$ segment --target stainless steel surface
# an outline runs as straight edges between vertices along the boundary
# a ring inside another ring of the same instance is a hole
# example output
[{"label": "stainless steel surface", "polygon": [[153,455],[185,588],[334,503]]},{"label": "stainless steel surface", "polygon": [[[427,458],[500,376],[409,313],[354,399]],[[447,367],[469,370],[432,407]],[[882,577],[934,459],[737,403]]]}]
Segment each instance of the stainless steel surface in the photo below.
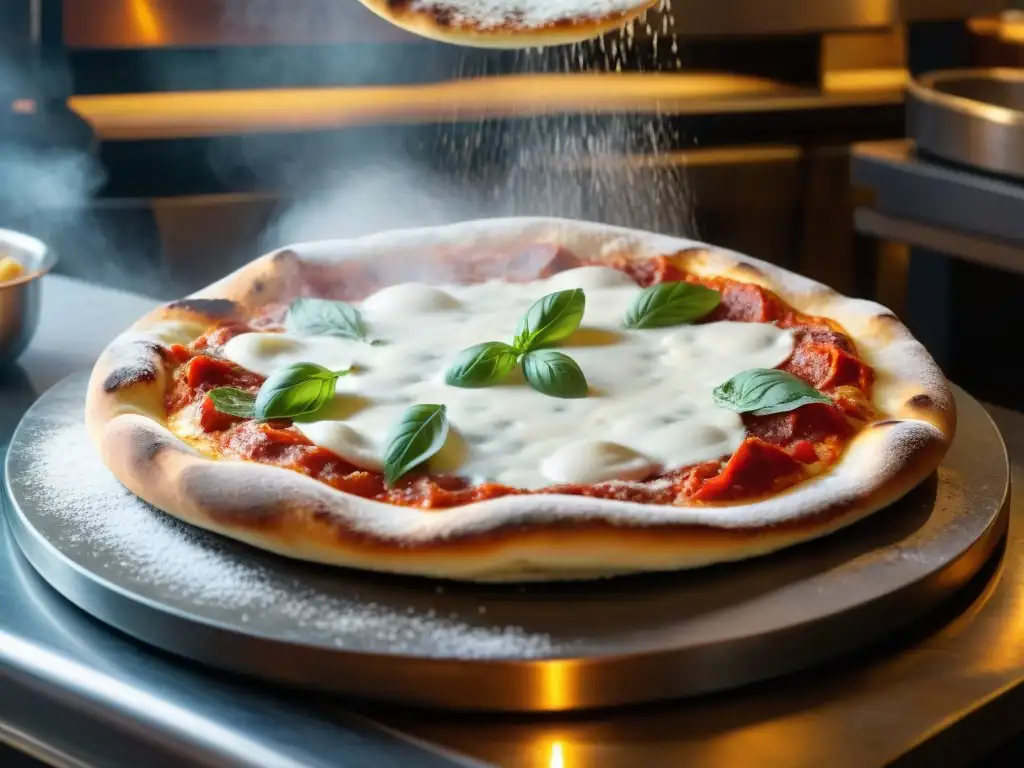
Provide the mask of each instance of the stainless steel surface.
[{"label": "stainless steel surface", "polygon": [[974,69],[941,71],[929,74],[908,85],[908,134],[917,141],[918,148],[944,159],[994,173],[1024,178],[1024,69]]},{"label": "stainless steel surface", "polygon": [[[678,766],[690,768],[732,768],[736,766],[775,766],[788,768],[941,767],[970,766],[1021,732],[1024,701],[1024,498],[1013,498],[1005,550],[958,599],[908,632],[892,636],[879,647],[827,667],[726,694],[662,706],[537,719],[480,716],[470,718],[420,712],[376,711],[371,715],[393,726],[508,768]],[[1024,484],[1024,415],[991,406],[988,410],[1005,437],[1010,454],[1013,486]]]},{"label": "stainless steel surface", "polygon": [[[112,768],[211,766],[334,768],[394,768],[480,765],[439,749],[424,747],[341,709],[338,702],[268,691],[243,680],[211,674],[160,655],[95,622],[52,590],[23,558],[0,519],[0,740],[61,765]],[[21,415],[40,393],[72,371],[87,369],[110,337],[155,305],[150,299],[51,275],[44,279],[43,308],[39,331],[17,366],[0,371],[0,444],[4,448]]]},{"label": "stainless steel surface", "polygon": [[[756,764],[803,768],[862,768],[866,765],[965,765],[1020,729],[1019,713],[1024,705],[1024,500],[1014,502],[1007,549],[980,593],[968,589],[966,608],[929,621],[911,634],[896,636],[875,652],[807,673],[696,701],[591,714],[537,718],[468,716],[393,710],[372,713],[391,726],[513,768],[591,766],[684,765],[702,768]],[[31,648],[76,664],[57,668],[101,672],[85,679],[87,687],[112,679],[121,684],[106,698],[102,689],[67,703],[64,687],[77,684],[23,665],[0,643],[0,736],[93,766],[207,765],[215,760],[183,757],[163,725],[138,710],[154,698],[187,710],[204,721],[246,736],[307,766],[430,766],[421,753],[402,750],[401,741],[348,714],[343,703],[309,696],[270,696],[251,684],[203,672],[145,648],[89,619],[47,586],[22,557],[0,521],[0,631]],[[152,306],[148,299],[52,276],[45,279],[44,310],[39,331],[17,370],[0,373],[0,444],[5,443],[24,409],[42,391],[73,370],[86,368],[112,335]],[[1009,445],[1014,483],[1024,482],[1024,416],[994,408],[995,417]]]},{"label": "stainless steel surface", "polygon": [[851,182],[865,191],[860,201],[891,216],[1017,244],[1024,243],[1024,186],[1014,180],[987,176],[971,169],[940,162],[918,153],[912,141],[896,140],[856,144],[852,153]]},{"label": "stainless steel surface", "polygon": [[91,614],[148,643],[210,665],[364,698],[468,709],[556,711],[657,700],[729,688],[804,668],[870,643],[918,617],[964,585],[984,564],[1004,531],[1008,477],[1007,460],[1000,436],[977,403],[961,392],[962,431],[937,476],[883,514],[832,537],[770,557],[696,572],[623,579],[589,584],[505,587],[447,584],[309,566],[262,553],[185,526],[143,504],[111,478],[93,452],[81,420],[86,378],[78,375],[58,385],[29,410],[11,441],[6,467],[10,520],[17,540],[33,565],[57,590]]},{"label": "stainless steel surface", "polygon": [[909,244],[936,253],[950,255],[982,266],[993,267],[1013,273],[1024,274],[1024,248],[990,239],[935,226],[893,217],[869,208],[860,208],[855,211],[855,224],[858,232],[887,241]]},{"label": "stainless steel surface", "polygon": [[19,261],[25,270],[23,275],[16,279],[0,283],[0,366],[13,362],[21,355],[35,333],[39,322],[41,279],[55,264],[57,258],[41,241],[23,234],[0,228],[0,257],[9,256]]},{"label": "stainless steel surface", "polygon": [[[287,14],[280,13],[280,3],[248,0],[210,0],[200,3],[189,0],[64,0],[65,40],[72,47],[97,48],[357,42],[416,41],[413,37],[393,28],[356,3],[333,0],[289,0]],[[786,34],[885,27],[922,19],[952,19],[995,13],[1005,7],[1005,0],[717,0],[672,0],[666,18],[655,11],[635,28],[641,38],[673,28],[682,37]]]}]

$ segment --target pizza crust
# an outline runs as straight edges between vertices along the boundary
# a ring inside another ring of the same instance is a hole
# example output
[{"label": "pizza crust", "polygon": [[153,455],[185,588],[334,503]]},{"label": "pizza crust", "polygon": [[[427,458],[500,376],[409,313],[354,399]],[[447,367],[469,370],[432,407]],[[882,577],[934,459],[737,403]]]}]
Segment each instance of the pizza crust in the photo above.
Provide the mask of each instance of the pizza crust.
[{"label": "pizza crust", "polygon": [[[943,374],[922,346],[890,311],[875,303],[844,297],[824,286],[770,264],[691,241],[602,225],[555,219],[497,219],[418,230],[397,231],[354,240],[305,244],[269,254],[187,299],[154,311],[113,342],[96,363],[85,408],[88,428],[108,468],[136,495],[181,520],[292,558],[363,569],[476,581],[560,580],[695,567],[756,556],[831,533],[895,502],[936,469],[955,434],[955,403]],[[441,511],[404,508],[348,495],[294,471],[256,463],[208,459],[166,429],[163,401],[167,375],[159,344],[196,338],[216,319],[227,318],[274,300],[287,301],[303,292],[301,266],[313,264],[342,276],[353,260],[371,264],[382,285],[411,280],[447,279],[424,255],[437,250],[486,271],[488,254],[537,242],[559,243],[586,259],[628,252],[640,259],[669,254],[687,271],[760,283],[800,311],[837,320],[854,339],[861,357],[877,371],[873,401],[889,417],[862,430],[830,472],[760,502],[726,505],[673,507],[560,495],[513,495]]]},{"label": "pizza crust", "polygon": [[[621,28],[657,4],[658,0],[507,0],[359,0],[363,5],[392,24],[422,37],[463,46],[502,49],[517,49],[578,43]],[[531,8],[540,5],[544,13],[531,13]]]}]

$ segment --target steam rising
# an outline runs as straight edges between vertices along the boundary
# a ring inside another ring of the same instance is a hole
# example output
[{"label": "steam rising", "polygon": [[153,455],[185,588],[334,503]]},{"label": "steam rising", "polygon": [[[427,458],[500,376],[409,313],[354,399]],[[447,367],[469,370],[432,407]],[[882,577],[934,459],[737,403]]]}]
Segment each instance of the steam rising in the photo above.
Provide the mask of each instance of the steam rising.
[{"label": "steam rising", "polygon": [[[409,146],[373,138],[385,128],[344,130],[329,139],[301,136],[269,143],[258,137],[242,138],[232,152],[216,142],[206,161],[233,191],[241,168],[262,188],[281,194],[288,201],[244,255],[219,252],[216,245],[199,255],[206,273],[223,274],[259,252],[296,241],[357,236],[383,230],[440,224],[490,216],[543,215],[581,218],[684,235],[696,235],[684,166],[664,161],[666,150],[687,142],[661,114],[629,115],[564,114],[537,119],[466,120],[455,113],[437,125],[407,126]],[[61,257],[60,272],[169,298],[199,287],[195,273],[177,282],[160,255],[160,242],[144,211],[136,221],[91,204],[104,179],[101,167],[80,135],[51,138],[37,127],[53,125],[50,115],[15,117],[38,126],[4,137],[0,147],[0,226],[21,229],[51,242]],[[653,14],[616,35],[570,47],[515,53],[512,73],[560,73],[622,70],[640,44],[676,48],[669,15]],[[295,8],[275,0],[224,0],[222,28],[252,39],[272,30],[293,38],[309,37],[324,20],[315,13],[316,4]],[[410,82],[409,57],[367,54],[367,46],[352,51],[350,80]],[[32,92],[28,69],[16,71],[0,62],[0,95]],[[457,76],[475,78],[495,75],[493,59],[466,50]],[[155,70],[144,73],[154,88],[165,83],[171,73]],[[277,58],[266,61],[268,81],[289,79],[269,70],[282,64]],[[455,49],[440,44],[420,43],[428,56],[431,44],[450,56]],[[309,47],[310,55],[322,57],[338,49]],[[332,151],[334,140],[352,145],[347,152]],[[216,65],[230,75],[229,56]]]},{"label": "steam rising", "polygon": [[56,79],[67,74],[63,72],[38,72],[30,64],[16,64],[14,59],[0,63],[0,110],[6,112],[0,120],[0,227],[25,232],[43,240],[58,254],[58,272],[95,282],[148,293],[160,293],[153,286],[168,285],[165,269],[157,259],[146,259],[157,254],[145,253],[131,232],[126,236],[96,206],[94,197],[105,181],[104,170],[93,152],[90,130],[69,113],[46,113],[46,105],[35,102],[34,78]]},{"label": "steam rising", "polygon": [[447,224],[456,221],[487,217],[496,213],[481,200],[473,200],[464,187],[429,170],[383,158],[377,163],[362,165],[349,172],[340,171],[328,178],[326,188],[309,193],[285,211],[264,237],[263,249],[268,250],[292,243],[326,239],[356,237],[386,230]]},{"label": "steam rising", "polygon": [[[466,122],[453,113],[451,120],[432,128],[424,156],[432,159],[418,162],[388,152],[364,159],[355,167],[335,167],[308,187],[266,234],[265,245],[273,247],[313,239],[351,237],[388,229],[449,223],[480,217],[532,215],[581,218],[696,237],[693,205],[682,164],[665,162],[665,148],[687,143],[660,114],[636,115],[567,114],[538,119]],[[620,72],[642,36],[648,46],[669,45],[672,53],[678,52],[670,13],[637,20],[620,35],[556,49],[517,52],[514,69],[518,72],[572,73],[593,70]],[[490,60],[465,53],[458,76],[468,78],[492,76]],[[244,20],[252,25],[257,8],[265,25],[273,8],[258,1],[247,5]],[[379,67],[391,66],[385,56],[376,61]],[[287,23],[296,24],[294,13]]]},{"label": "steam rising", "polygon": [[78,215],[86,202],[103,181],[102,170],[87,153],[59,141],[48,141],[40,137],[39,126],[47,117],[34,115],[35,105],[27,100],[33,93],[28,80],[28,73],[16,70],[13,64],[0,63],[0,94],[9,94],[12,100],[18,100],[24,105],[21,112],[15,111],[10,103],[0,103],[0,108],[10,112],[13,131],[0,141],[0,221],[10,225],[25,221],[38,213],[49,212],[51,221],[60,221]]}]

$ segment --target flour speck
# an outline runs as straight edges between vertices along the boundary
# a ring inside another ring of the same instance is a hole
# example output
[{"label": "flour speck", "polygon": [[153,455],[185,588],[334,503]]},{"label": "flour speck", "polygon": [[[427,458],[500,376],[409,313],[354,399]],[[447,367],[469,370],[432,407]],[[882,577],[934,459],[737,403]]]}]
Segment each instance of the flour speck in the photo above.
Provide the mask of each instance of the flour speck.
[{"label": "flour speck", "polygon": [[81,421],[81,389],[66,388],[50,395],[68,402],[50,403],[17,448],[23,469],[11,483],[32,524],[68,557],[126,590],[195,616],[235,626],[238,631],[349,650],[463,659],[534,658],[551,655],[552,638],[512,626],[499,626],[481,622],[478,615],[440,614],[431,604],[445,589],[415,580],[383,581],[371,574],[320,568],[278,558],[181,523],[145,504],[118,483],[100,461]]}]

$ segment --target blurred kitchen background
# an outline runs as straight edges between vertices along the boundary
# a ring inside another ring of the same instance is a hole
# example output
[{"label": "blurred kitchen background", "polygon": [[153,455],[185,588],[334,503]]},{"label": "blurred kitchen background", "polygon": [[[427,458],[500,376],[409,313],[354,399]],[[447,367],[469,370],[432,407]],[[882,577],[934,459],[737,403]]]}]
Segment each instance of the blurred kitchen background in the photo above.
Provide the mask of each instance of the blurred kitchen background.
[{"label": "blurred kitchen background", "polygon": [[[1024,216],[1016,213],[1018,181],[1002,177],[1000,203],[976,203],[995,223],[982,227],[961,203],[961,185],[978,187],[981,172],[918,156],[906,141],[904,86],[910,76],[947,68],[1017,66],[1024,62],[1024,25],[1007,0],[673,0],[620,34],[575,47],[513,53],[465,49],[420,40],[393,29],[350,0],[0,0],[0,224],[49,240],[61,257],[59,272],[167,299],[195,289],[274,246],[293,241],[493,215],[532,214],[579,217],[693,236],[786,266],[850,294],[875,298],[894,308],[927,343],[953,378],[982,399],[1024,408],[1001,356],[1021,330],[1020,315],[1003,308],[1023,294],[1013,238]],[[957,221],[931,221],[948,210],[960,213]],[[936,168],[963,176],[935,182]],[[929,239],[906,222],[929,224]]]}]

